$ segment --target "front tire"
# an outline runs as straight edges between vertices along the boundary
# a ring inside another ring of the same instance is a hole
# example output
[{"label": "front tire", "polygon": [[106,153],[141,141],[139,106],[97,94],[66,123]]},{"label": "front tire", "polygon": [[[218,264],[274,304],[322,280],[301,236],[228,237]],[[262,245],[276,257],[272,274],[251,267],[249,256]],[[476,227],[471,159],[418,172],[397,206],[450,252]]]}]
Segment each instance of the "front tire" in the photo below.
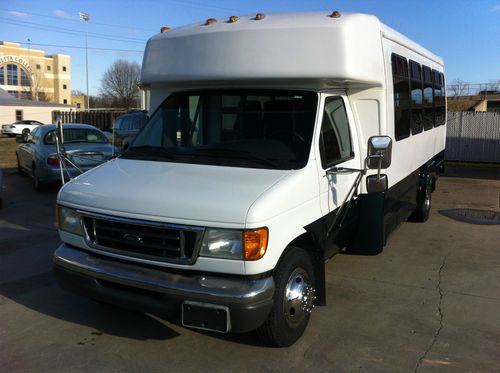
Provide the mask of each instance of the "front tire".
[{"label": "front tire", "polygon": [[257,331],[260,338],[267,344],[278,347],[284,347],[289,346],[296,342],[303,334],[308,324],[310,318],[310,314],[314,306],[314,269],[311,258],[304,250],[297,247],[290,247],[283,258],[281,259],[274,277],[275,283],[275,292],[273,298],[273,306],[267,319],[264,323]]}]

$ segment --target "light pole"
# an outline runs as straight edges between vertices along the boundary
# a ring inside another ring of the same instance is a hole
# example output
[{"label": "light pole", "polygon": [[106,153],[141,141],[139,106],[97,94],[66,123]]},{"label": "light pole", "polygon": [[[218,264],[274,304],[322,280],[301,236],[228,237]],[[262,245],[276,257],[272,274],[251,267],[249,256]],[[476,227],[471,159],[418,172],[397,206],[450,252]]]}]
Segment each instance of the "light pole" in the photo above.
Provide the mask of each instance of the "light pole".
[{"label": "light pole", "polygon": [[90,108],[89,103],[89,94],[88,73],[88,53],[87,36],[88,22],[90,18],[89,13],[79,12],[79,18],[84,21],[86,25],[85,28],[85,45],[86,65],[86,92],[87,110],[88,112]]}]

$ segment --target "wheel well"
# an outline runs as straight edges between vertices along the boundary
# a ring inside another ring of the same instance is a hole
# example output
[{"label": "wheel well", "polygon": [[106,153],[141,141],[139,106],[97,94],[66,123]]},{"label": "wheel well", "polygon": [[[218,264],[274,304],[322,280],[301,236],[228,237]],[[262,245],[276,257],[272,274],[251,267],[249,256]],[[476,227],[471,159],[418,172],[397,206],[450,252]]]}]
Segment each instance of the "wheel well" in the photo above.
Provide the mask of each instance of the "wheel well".
[{"label": "wheel well", "polygon": [[325,267],[325,260],[323,252],[316,243],[310,233],[304,233],[297,237],[289,243],[280,258],[280,262],[290,247],[298,247],[304,250],[310,257],[313,263],[314,271],[316,293],[316,297],[315,305],[322,306],[326,305],[326,290]]}]

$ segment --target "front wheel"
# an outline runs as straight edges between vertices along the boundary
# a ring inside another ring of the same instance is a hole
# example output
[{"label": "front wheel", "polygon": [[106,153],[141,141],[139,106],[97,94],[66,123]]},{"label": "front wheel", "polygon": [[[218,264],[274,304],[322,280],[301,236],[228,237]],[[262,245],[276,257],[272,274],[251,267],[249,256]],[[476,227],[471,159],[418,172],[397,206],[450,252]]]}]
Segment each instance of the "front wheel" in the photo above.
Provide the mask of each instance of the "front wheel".
[{"label": "front wheel", "polygon": [[257,331],[261,339],[266,343],[273,346],[282,347],[290,346],[300,338],[307,327],[314,304],[315,297],[314,282],[314,268],[310,257],[306,251],[296,247],[290,247],[290,248],[280,262],[274,277],[275,281],[275,291],[273,299],[273,306],[267,319],[261,327]]}]

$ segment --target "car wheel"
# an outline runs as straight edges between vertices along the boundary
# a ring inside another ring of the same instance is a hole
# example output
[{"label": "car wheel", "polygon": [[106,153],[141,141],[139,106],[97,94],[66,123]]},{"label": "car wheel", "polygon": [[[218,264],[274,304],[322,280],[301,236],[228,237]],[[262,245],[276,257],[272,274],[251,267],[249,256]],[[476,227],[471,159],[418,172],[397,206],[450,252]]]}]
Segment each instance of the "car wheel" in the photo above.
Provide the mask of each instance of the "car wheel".
[{"label": "car wheel", "polygon": [[314,268],[310,257],[307,252],[297,247],[290,247],[283,258],[281,259],[274,277],[275,283],[275,292],[273,298],[273,306],[267,319],[264,323],[257,331],[258,336],[267,344],[279,347],[283,347],[290,346],[302,336],[308,324],[311,312],[314,307]]},{"label": "car wheel", "polygon": [[27,128],[26,128],[22,130],[22,136],[25,137],[30,134],[30,130]]},{"label": "car wheel", "polygon": [[35,190],[40,192],[44,190],[45,184],[44,184],[41,182],[40,181],[36,171],[36,167],[34,163],[32,166],[32,170],[33,184]]}]

